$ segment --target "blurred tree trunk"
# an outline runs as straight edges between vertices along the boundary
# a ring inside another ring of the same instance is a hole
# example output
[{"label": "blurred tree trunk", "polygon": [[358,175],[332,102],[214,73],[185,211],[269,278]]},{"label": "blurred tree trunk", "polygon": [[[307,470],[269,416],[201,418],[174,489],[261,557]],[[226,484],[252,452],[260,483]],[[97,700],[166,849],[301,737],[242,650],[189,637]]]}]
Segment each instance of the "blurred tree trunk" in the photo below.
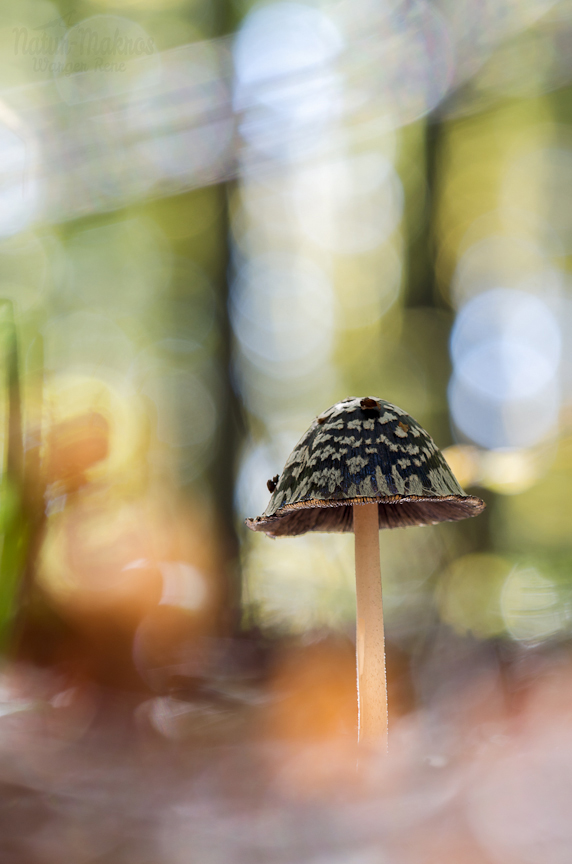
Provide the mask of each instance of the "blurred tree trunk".
[{"label": "blurred tree trunk", "polygon": [[435,232],[436,198],[441,177],[440,164],[442,133],[442,121],[438,118],[429,117],[404,130],[409,166],[413,164],[419,166],[419,173],[408,177],[406,165],[402,174],[405,190],[405,218],[407,279],[405,289],[405,307],[444,307],[444,303],[437,286],[435,272],[436,243]]},{"label": "blurred tree trunk", "polygon": [[221,238],[220,270],[218,278],[220,348],[218,358],[221,380],[219,402],[217,449],[210,473],[222,535],[221,540],[226,579],[226,594],[221,623],[225,629],[237,630],[240,619],[241,591],[241,578],[238,559],[239,547],[234,514],[234,493],[238,454],[241,438],[244,433],[244,425],[241,402],[232,385],[232,332],[228,313],[231,270],[229,207],[230,184],[225,183],[220,186],[218,192],[223,200],[218,228]]},{"label": "blurred tree trunk", "polygon": [[[234,184],[232,180],[220,184],[217,191],[221,198],[220,216],[217,225],[221,247],[219,266],[216,278],[219,301],[219,318],[220,346],[217,359],[220,372],[220,389],[217,446],[217,451],[212,463],[210,478],[214,492],[221,533],[221,549],[223,556],[226,582],[225,595],[221,612],[221,625],[224,630],[236,631],[240,624],[240,613],[242,590],[239,562],[239,548],[234,509],[234,494],[239,448],[245,428],[241,401],[234,389],[232,381],[232,330],[229,318],[229,305],[231,270],[230,198]],[[213,36],[227,36],[236,30],[238,22],[235,5],[229,0],[216,0]]]},{"label": "blurred tree trunk", "polygon": [[[444,310],[448,308],[446,297],[437,282],[436,263],[438,254],[437,211],[439,190],[447,176],[447,166],[443,158],[443,144],[446,121],[437,115],[426,118],[405,131],[407,156],[412,163],[420,166],[420,173],[412,179],[403,176],[405,191],[406,273],[405,308],[425,307]],[[492,491],[479,489],[474,493],[486,499],[487,507],[478,519],[465,520],[457,524],[456,529],[462,534],[467,550],[485,550],[493,548],[490,527],[491,514],[496,496]],[[447,427],[450,435],[450,418],[444,416],[437,426],[441,426],[441,446],[451,442],[452,438],[447,442]],[[444,380],[441,385],[446,389],[448,381]],[[419,206],[422,199],[425,206]],[[408,170],[406,166],[402,175]]]}]

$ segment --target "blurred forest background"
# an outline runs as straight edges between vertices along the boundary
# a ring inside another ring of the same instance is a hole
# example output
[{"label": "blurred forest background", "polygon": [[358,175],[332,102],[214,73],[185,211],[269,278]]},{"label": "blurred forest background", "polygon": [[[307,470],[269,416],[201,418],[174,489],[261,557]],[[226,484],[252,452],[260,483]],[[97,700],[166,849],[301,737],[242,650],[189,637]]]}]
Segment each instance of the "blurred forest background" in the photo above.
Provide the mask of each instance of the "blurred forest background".
[{"label": "blurred forest background", "polygon": [[[271,643],[286,645],[272,686],[289,692],[303,666],[308,694],[325,669],[341,669],[352,687],[355,602],[352,535],[312,535],[273,542],[244,528],[244,518],[261,514],[268,502],[267,479],[276,474],[313,417],[343,397],[373,395],[394,402],[415,417],[440,445],[462,486],[488,502],[483,516],[461,523],[383,532],[380,537],[392,712],[406,714],[464,678],[568,650],[572,617],[572,3],[537,0],[250,2],[246,0],[6,0],[0,10],[0,310],[2,467],[0,495],[0,632],[5,652],[16,662],[58,669],[58,686],[73,703],[82,681],[160,694],[147,709],[156,732],[179,740],[181,710],[166,698],[216,680],[218,699],[249,699],[228,681],[261,675]],[[3,691],[4,714],[20,711],[11,683]],[[274,728],[293,729],[292,715]]]},{"label": "blurred forest background", "polygon": [[489,509],[475,522],[387,533],[382,537],[388,637],[395,650],[410,658],[442,621],[456,633],[531,645],[567,637],[572,613],[570,463],[572,304],[570,293],[572,134],[570,123],[572,6],[525,0],[500,3],[276,3],[261,5],[203,2],[51,3],[43,1],[2,6],[0,258],[5,340],[2,604],[6,640],[25,594],[18,636],[37,661],[59,658],[124,683],[129,674],[134,638],[144,656],[183,650],[177,639],[229,635],[244,627],[284,634],[331,626],[352,635],[354,614],[352,537],[310,536],[274,543],[244,531],[243,518],[261,513],[267,501],[266,479],[280,471],[289,451],[315,415],[345,395],[376,394],[405,408],[432,433],[464,486],[486,497]]},{"label": "blurred forest background", "polygon": [[244,531],[243,518],[261,513],[267,503],[266,479],[280,470],[291,448],[316,414],[345,395],[376,394],[403,407],[424,425],[443,449],[461,483],[487,499],[487,513],[474,523],[392,532],[382,536],[388,639],[408,655],[440,619],[457,632],[533,643],[567,636],[572,612],[569,418],[572,395],[572,301],[570,295],[572,128],[570,124],[572,6],[523,0],[496,4],[290,3],[137,2],[56,4],[42,1],[2,6],[0,260],[5,338],[2,600],[5,630],[11,628],[23,579],[35,585],[27,629],[39,627],[42,658],[66,648],[58,624],[90,643],[98,674],[118,671],[111,644],[127,665],[136,631],[152,654],[171,631],[227,636],[243,623],[286,633],[330,625],[351,632],[354,615],[352,537],[308,536],[274,544]]}]

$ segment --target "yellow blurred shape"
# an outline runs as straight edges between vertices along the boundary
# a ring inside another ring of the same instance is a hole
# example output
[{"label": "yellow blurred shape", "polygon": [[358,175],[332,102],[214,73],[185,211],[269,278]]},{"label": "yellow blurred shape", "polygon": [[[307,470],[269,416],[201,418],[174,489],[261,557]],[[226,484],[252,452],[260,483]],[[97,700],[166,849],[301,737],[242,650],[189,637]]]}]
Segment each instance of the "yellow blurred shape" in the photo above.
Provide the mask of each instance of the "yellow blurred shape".
[{"label": "yellow blurred shape", "polygon": [[508,497],[499,502],[499,528],[506,541],[516,548],[535,546],[558,548],[569,547],[572,543],[572,439],[560,441],[556,458],[546,475],[534,486],[521,494]]},{"label": "yellow blurred shape", "polygon": [[511,570],[511,563],[499,556],[488,554],[470,554],[456,559],[446,570],[441,578],[438,593],[438,602],[442,619],[453,627],[456,632],[463,634],[469,632],[480,638],[490,638],[503,632],[505,625],[500,606],[500,593]]},{"label": "yellow blurred shape", "polygon": [[513,638],[519,641],[536,642],[556,634],[566,626],[568,619],[568,609],[562,605],[557,586],[533,567],[523,569],[516,567],[509,574],[502,589],[501,600],[502,613],[508,631]]},{"label": "yellow blurred shape", "polygon": [[119,618],[137,619],[149,608],[159,602],[162,585],[162,576],[154,555],[153,526],[143,507],[135,504],[117,504],[85,501],[50,518],[40,555],[39,581],[55,600],[82,613],[105,609]]},{"label": "yellow blurred shape", "polygon": [[58,423],[51,428],[48,435],[47,477],[49,482],[60,480],[66,483],[68,489],[77,487],[85,482],[85,472],[109,455],[109,423],[103,415],[92,411]]},{"label": "yellow blurred shape", "polygon": [[91,633],[92,640],[101,640],[110,625],[123,632],[129,632],[150,615],[166,625],[169,640],[176,638],[177,628],[173,626],[173,619],[191,623],[191,632],[205,635],[215,629],[221,601],[221,547],[216,541],[210,514],[204,507],[193,507],[159,487],[154,488],[152,496],[130,500],[118,495],[112,487],[96,488],[68,496],[64,509],[49,516],[38,560],[38,583],[63,616],[72,620],[82,632]]},{"label": "yellow blurred shape", "polygon": [[517,451],[495,451],[483,452],[481,460],[481,485],[501,494],[510,495],[519,494],[534,485],[546,467],[534,452],[525,450]]},{"label": "yellow blurred shape", "polygon": [[461,486],[465,488],[478,485],[504,495],[515,495],[523,492],[535,484],[547,469],[546,461],[550,454],[544,451],[523,450],[499,451],[484,451],[472,445],[454,445],[444,449],[443,454]]},{"label": "yellow blurred shape", "polygon": [[442,451],[445,458],[454,475],[457,479],[460,485],[464,488],[475,485],[479,482],[481,473],[480,466],[480,452],[478,448],[471,445],[454,445],[446,448]]},{"label": "yellow blurred shape", "polygon": [[125,479],[126,472],[135,483],[141,479],[145,453],[147,426],[141,403],[136,395],[123,392],[102,379],[76,375],[63,375],[50,378],[45,395],[45,419],[47,446],[45,455],[48,465],[49,480],[62,479],[74,471],[83,470],[88,481]]}]

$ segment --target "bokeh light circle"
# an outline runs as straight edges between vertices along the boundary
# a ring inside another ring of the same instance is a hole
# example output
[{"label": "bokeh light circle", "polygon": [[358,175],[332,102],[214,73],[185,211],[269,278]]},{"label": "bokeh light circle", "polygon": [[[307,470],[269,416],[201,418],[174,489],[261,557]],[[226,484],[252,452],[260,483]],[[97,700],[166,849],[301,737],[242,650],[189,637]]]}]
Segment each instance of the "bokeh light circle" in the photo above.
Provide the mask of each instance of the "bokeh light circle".
[{"label": "bokeh light circle", "polygon": [[298,256],[268,253],[253,258],[242,267],[232,287],[230,311],[233,328],[241,350],[252,363],[264,369],[267,374],[279,378],[287,378],[310,372],[324,361],[330,350],[334,321],[332,288],[327,276],[312,260]]}]

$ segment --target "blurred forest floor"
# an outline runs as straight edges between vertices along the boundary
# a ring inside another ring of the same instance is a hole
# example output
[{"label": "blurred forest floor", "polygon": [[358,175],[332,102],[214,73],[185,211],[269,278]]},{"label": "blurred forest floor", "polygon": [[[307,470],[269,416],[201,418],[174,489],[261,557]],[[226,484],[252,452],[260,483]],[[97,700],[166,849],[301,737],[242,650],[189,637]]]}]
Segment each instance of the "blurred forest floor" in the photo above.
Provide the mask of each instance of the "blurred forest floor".
[{"label": "blurred forest floor", "polygon": [[[442,864],[492,864],[565,862],[572,842],[572,738],[571,653],[567,646],[529,650],[462,639],[442,630],[417,670],[398,668],[389,645],[390,754],[356,748],[355,669],[351,641],[325,632],[294,639],[225,645],[217,675],[174,684],[169,693],[128,692],[76,681],[22,663],[4,666],[0,694],[0,860],[6,864],[105,862],[109,864],[304,862],[352,864]],[[425,708],[414,711],[404,681],[414,685],[416,677],[428,695]],[[233,653],[246,658],[241,668],[225,669],[224,657]]]}]

